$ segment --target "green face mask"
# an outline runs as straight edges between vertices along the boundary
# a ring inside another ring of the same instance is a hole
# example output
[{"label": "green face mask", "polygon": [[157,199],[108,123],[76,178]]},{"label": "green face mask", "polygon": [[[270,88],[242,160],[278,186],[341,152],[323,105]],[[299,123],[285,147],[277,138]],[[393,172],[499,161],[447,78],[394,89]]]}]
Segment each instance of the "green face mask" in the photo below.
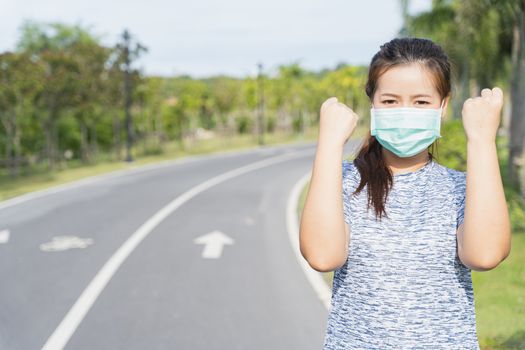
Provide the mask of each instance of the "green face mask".
[{"label": "green face mask", "polygon": [[400,157],[410,157],[420,152],[432,144],[437,138],[441,137],[440,133],[441,117],[444,99],[440,108],[436,109],[404,107],[400,108],[384,108],[376,109],[372,107],[370,110],[371,116],[371,135],[376,137],[377,141],[384,147]]}]

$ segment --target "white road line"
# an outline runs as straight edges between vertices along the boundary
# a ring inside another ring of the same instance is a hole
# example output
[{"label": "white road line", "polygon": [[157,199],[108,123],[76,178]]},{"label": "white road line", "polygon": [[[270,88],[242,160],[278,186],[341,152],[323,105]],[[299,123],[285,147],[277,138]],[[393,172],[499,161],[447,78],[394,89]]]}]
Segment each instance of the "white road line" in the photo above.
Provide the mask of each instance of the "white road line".
[{"label": "white road line", "polygon": [[91,176],[59,185],[54,186],[40,190],[34,191],[8,199],[0,202],[0,210],[6,208],[23,203],[27,201],[68,190],[90,184],[98,182],[105,179],[109,179],[134,173],[139,173],[168,166],[175,164],[184,163],[191,161],[195,161],[199,159],[180,158],[179,159],[160,162],[152,164],[148,164],[141,166],[130,166],[130,168],[117,170],[106,173]]},{"label": "white road line", "polygon": [[[311,178],[311,171],[309,171],[295,183],[290,193],[287,204],[287,229],[292,248],[298,261],[298,262],[315,292],[320,300],[330,312],[331,304],[332,291],[326,282],[325,282],[321,272],[314,270],[303,257],[300,251],[299,236],[299,221],[297,217],[297,210],[302,189]],[[354,153],[357,147],[361,146],[358,141],[357,143],[352,145],[352,153]],[[364,139],[360,141],[362,143]]]},{"label": "white road line", "polygon": [[[233,156],[253,152],[257,152],[263,150],[267,147],[275,148],[275,146],[259,146],[236,151],[236,149],[218,152],[192,155],[181,157],[174,160],[172,159],[157,162],[138,166],[130,165],[130,168],[117,170],[106,173],[91,176],[76,180],[63,184],[54,186],[40,190],[34,191],[11,198],[0,202],[0,210],[6,208],[23,203],[30,200],[82,186],[100,181],[106,179],[152,170],[188,162],[200,160],[213,157],[222,157]],[[286,144],[276,146],[284,148],[291,146]],[[296,142],[293,146],[303,145]]]},{"label": "white road line", "polygon": [[227,172],[214,177],[188,190],[173,200],[157,212],[134,232],[110,258],[91,281],[71,308],[53,333],[48,339],[41,350],[59,350],[63,349],[77,328],[100,294],[117,270],[126,259],[147,235],[151,233],[153,229],[172,213],[183,204],[200,193],[220,183],[251,171],[284,161],[312,153],[312,149],[309,149],[301,151],[293,152],[262,160]]},{"label": "white road line", "polygon": [[330,310],[331,304],[331,291],[327,284],[324,280],[321,273],[313,269],[304,258],[300,252],[299,235],[299,224],[297,216],[297,210],[300,196],[303,188],[310,179],[311,175],[310,171],[296,182],[291,191],[287,203],[287,211],[286,215],[287,219],[287,229],[291,245],[299,264],[303,270],[304,274],[320,300],[328,310]]}]

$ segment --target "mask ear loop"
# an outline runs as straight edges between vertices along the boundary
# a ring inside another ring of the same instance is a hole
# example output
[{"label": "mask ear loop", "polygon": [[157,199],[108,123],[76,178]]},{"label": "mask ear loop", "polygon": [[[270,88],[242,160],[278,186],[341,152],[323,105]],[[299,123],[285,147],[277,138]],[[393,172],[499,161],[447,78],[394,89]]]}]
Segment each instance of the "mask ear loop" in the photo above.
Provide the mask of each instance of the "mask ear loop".
[{"label": "mask ear loop", "polygon": [[375,136],[376,134],[375,129],[375,125],[374,112],[375,108],[373,105],[372,101],[370,101],[370,132],[371,136]]},{"label": "mask ear loop", "polygon": [[443,117],[443,107],[445,99],[443,99],[440,108],[440,117],[438,121],[438,126],[439,124],[437,135],[435,135],[439,138],[441,137],[440,133],[441,125],[441,121]]}]

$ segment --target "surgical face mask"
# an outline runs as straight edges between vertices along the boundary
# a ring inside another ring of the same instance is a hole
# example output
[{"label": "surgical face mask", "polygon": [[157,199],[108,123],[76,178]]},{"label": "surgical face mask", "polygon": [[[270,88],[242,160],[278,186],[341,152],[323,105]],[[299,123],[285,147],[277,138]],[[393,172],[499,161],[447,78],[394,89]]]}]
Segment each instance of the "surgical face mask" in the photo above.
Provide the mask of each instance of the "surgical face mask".
[{"label": "surgical face mask", "polygon": [[441,117],[444,100],[443,100],[440,108],[436,109],[405,107],[399,108],[384,108],[376,109],[372,107],[370,110],[371,114],[371,135],[375,136],[378,142],[384,147],[400,157],[410,157],[422,151],[432,144],[440,136]]}]

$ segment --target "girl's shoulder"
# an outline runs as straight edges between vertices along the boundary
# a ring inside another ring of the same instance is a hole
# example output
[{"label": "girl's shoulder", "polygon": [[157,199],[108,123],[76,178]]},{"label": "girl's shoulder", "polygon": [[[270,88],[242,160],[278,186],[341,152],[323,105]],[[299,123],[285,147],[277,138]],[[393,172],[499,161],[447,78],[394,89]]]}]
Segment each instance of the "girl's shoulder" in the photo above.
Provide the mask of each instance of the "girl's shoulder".
[{"label": "girl's shoulder", "polygon": [[441,171],[446,178],[453,182],[455,186],[459,186],[460,187],[466,185],[466,171],[463,171],[451,168],[448,167],[443,165],[436,162],[437,167],[436,168]]},{"label": "girl's shoulder", "polygon": [[355,165],[353,160],[348,159],[344,159],[342,160],[343,170],[350,171],[354,170],[355,169]]},{"label": "girl's shoulder", "polygon": [[342,163],[343,181],[354,181],[359,180],[360,175],[358,170],[354,163],[353,159],[343,159]]}]

